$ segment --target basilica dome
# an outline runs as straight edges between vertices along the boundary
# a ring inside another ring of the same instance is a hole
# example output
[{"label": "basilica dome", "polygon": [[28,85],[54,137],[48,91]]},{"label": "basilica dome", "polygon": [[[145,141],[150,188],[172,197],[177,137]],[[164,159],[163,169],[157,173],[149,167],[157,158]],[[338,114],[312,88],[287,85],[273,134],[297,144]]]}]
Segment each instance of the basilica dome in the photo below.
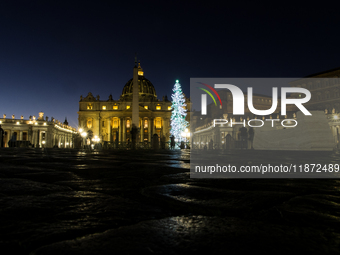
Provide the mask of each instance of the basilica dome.
[{"label": "basilica dome", "polygon": [[[144,101],[154,101],[158,98],[157,97],[155,89],[153,85],[149,80],[144,77],[143,72],[139,64],[138,69],[138,80],[139,96],[139,100]],[[125,100],[129,100],[132,99],[133,89],[133,79],[132,77],[125,85],[123,89],[121,97]]]}]

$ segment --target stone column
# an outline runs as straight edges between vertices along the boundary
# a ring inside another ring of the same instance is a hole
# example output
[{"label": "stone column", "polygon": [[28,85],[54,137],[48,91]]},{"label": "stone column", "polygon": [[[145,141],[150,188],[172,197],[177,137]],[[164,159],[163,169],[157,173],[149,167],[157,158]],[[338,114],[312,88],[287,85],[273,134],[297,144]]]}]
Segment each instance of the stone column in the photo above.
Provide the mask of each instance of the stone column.
[{"label": "stone column", "polygon": [[108,142],[111,142],[111,120],[109,117],[107,121],[107,125],[108,133],[107,131],[108,135]]},{"label": "stone column", "polygon": [[[100,133],[101,127],[101,118],[99,115],[98,120],[98,138],[102,138],[100,137],[101,131]],[[94,134],[93,134],[94,136],[96,135]]]},{"label": "stone column", "polygon": [[122,137],[123,123],[123,118],[119,118],[119,131],[118,129],[119,133],[119,137],[118,141],[121,142],[122,141]]},{"label": "stone column", "polygon": [[52,137],[51,133],[50,128],[47,129],[49,130],[45,132],[45,147],[47,148],[51,148],[52,146]]},{"label": "stone column", "polygon": [[152,132],[152,119],[154,118],[149,118],[148,121],[148,133],[149,139],[148,137],[149,142],[151,142]]},{"label": "stone column", "polygon": [[12,135],[12,131],[10,130],[8,130],[7,133],[7,140],[5,145],[4,143],[4,147],[8,147],[9,146],[8,142],[10,141]]},{"label": "stone column", "polygon": [[[164,136],[168,136],[169,134],[168,122],[168,118],[163,118],[163,124],[164,124],[162,128],[163,130],[163,134]],[[169,137],[164,137],[166,138],[166,142],[169,138]]]},{"label": "stone column", "polygon": [[155,124],[155,118],[152,118],[152,136],[156,133]]},{"label": "stone column", "polygon": [[140,130],[141,134],[140,133],[141,138],[141,142],[145,141],[144,140],[144,119],[142,118],[141,122],[141,126]]},{"label": "stone column", "polygon": [[122,141],[125,142],[126,142],[126,118],[123,118],[123,128],[122,133],[123,131],[123,137]]},{"label": "stone column", "polygon": [[33,140],[32,135],[33,137],[32,127],[30,126],[28,130],[27,137],[28,141],[32,142],[30,143],[33,144]]},{"label": "stone column", "polygon": [[32,133],[31,140],[32,146],[33,144],[36,149],[36,132],[33,128]]},{"label": "stone column", "polygon": [[41,136],[40,130],[37,130],[36,133],[36,142],[37,148],[40,148],[41,139],[40,134]]}]

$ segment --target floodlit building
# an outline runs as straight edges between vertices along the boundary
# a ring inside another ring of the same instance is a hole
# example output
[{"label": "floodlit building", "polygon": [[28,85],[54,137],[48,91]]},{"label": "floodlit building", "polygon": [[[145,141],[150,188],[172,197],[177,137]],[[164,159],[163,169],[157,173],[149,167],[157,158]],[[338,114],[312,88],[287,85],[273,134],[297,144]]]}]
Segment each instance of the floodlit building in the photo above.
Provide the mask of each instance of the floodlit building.
[{"label": "floodlit building", "polygon": [[55,147],[62,148],[74,148],[75,137],[77,133],[75,129],[69,126],[66,120],[63,124],[54,119],[49,120],[48,117],[44,118],[44,113],[40,112],[38,118],[30,116],[26,121],[22,115],[20,119],[16,119],[14,115],[9,118],[8,119],[5,113],[0,120],[0,124],[5,133],[3,143],[4,147],[23,147],[46,148],[51,148]]},{"label": "floodlit building", "polygon": [[[106,142],[126,142],[131,141],[131,130],[133,122],[133,116],[136,116],[136,126],[139,130],[137,140],[139,142],[150,142],[154,134],[157,134],[158,138],[163,138],[168,142],[170,135],[171,101],[165,96],[160,101],[157,97],[155,86],[145,77],[140,63],[135,63],[134,73],[133,78],[128,81],[122,89],[122,93],[119,99],[113,99],[111,94],[107,99],[101,100],[99,96],[94,97],[90,91],[86,97],[80,96],[78,116],[79,127],[87,133],[90,129],[95,137],[96,136],[100,139],[101,143]],[[133,87],[134,81],[138,86],[137,103],[133,103],[134,95]],[[187,119],[190,119],[190,102],[187,98]]]}]

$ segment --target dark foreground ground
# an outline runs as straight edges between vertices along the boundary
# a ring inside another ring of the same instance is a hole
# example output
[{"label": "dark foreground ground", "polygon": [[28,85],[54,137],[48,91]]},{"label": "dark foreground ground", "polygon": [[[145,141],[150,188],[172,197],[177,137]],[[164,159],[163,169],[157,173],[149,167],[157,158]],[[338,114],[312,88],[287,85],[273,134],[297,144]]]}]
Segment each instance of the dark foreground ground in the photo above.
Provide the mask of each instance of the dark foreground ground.
[{"label": "dark foreground ground", "polygon": [[[340,252],[340,184],[339,180],[291,179],[272,180],[268,179],[190,179],[189,170],[189,162],[190,156],[188,151],[137,151],[88,152],[75,150],[13,149],[2,149],[0,153],[0,254],[32,254],[36,255],[49,254],[77,255],[82,254],[336,254]],[[246,155],[250,159],[258,156]]]}]

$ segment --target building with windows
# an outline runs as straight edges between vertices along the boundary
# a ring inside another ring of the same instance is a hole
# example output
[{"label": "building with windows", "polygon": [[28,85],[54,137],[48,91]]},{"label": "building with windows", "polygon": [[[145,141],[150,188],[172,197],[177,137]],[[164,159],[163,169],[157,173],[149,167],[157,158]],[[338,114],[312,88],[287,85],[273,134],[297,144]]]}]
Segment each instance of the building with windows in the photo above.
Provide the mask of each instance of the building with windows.
[{"label": "building with windows", "polygon": [[[307,76],[301,79],[295,80],[289,84],[293,87],[300,87],[308,89],[311,93],[311,99],[305,105],[308,110],[317,110],[324,111],[327,116],[329,124],[333,134],[334,142],[337,148],[339,148],[340,134],[339,130],[340,126],[340,68],[336,68]],[[302,97],[298,94],[295,94],[294,97]]]},{"label": "building with windows", "polygon": [[22,115],[20,119],[16,119],[14,115],[8,119],[5,113],[0,120],[0,124],[5,133],[3,143],[4,147],[24,147],[47,148],[51,148],[55,147],[62,148],[75,148],[75,138],[77,134],[76,130],[68,125],[66,119],[63,124],[53,118],[49,121],[48,117],[44,117],[44,113],[40,112],[38,118],[30,116],[26,121]]},{"label": "building with windows", "polygon": [[[111,94],[106,100],[101,100],[99,96],[94,97],[90,91],[86,97],[80,96],[78,116],[79,127],[87,133],[90,129],[94,136],[98,136],[101,142],[127,142],[131,141],[132,116],[133,110],[133,77],[125,85],[122,90],[122,93],[119,99],[114,100]],[[159,138],[163,138],[168,142],[170,135],[171,101],[165,96],[162,100],[158,100],[155,88],[151,82],[145,76],[140,64],[134,68],[138,68],[138,72],[136,72],[136,82],[138,79],[138,109],[139,115],[138,128],[139,130],[137,140],[139,142],[150,142],[153,135],[157,134]],[[188,112],[190,112],[190,103],[188,98],[187,101]],[[189,120],[190,115],[186,116]]]},{"label": "building with windows", "polygon": [[[296,119],[299,109],[294,105],[287,105],[287,116],[279,116],[281,102],[278,98],[278,106],[275,112],[268,116],[256,116],[250,112],[245,104],[245,116],[233,116],[233,99],[232,94],[228,91],[219,91],[223,104],[227,106],[222,109],[218,109],[212,104],[208,105],[208,110],[210,113],[209,118],[201,115],[200,112],[192,112],[191,127],[193,147],[201,149],[208,145],[210,140],[213,140],[215,148],[224,148],[225,141],[225,137],[229,134],[234,142],[236,149],[240,143],[240,128],[244,125],[240,124],[234,125],[233,127],[226,125],[213,127],[212,122],[213,119],[224,119],[235,122],[242,122],[245,118],[246,120],[253,119]],[[333,135],[334,143],[334,148],[339,148],[340,134],[339,136],[340,122],[340,68],[334,69],[307,76],[288,83],[292,87],[300,87],[308,89],[311,94],[311,98],[308,102],[303,104],[306,109],[310,111],[324,111],[327,117],[329,125]],[[253,95],[254,108],[261,110],[270,108],[272,104],[272,97],[263,95],[257,95]],[[306,95],[293,93],[289,96],[292,98],[302,98]],[[247,96],[245,93],[245,103],[247,100]],[[279,129],[283,127],[275,127]],[[255,133],[256,136],[256,128]]]},{"label": "building with windows", "polygon": [[[226,135],[230,135],[233,142],[233,148],[241,148],[241,133],[240,128],[247,124],[249,120],[254,120],[277,119],[281,121],[284,118],[288,118],[292,119],[296,118],[295,109],[289,105],[287,107],[287,116],[280,116],[281,108],[281,100],[278,98],[278,105],[274,113],[267,116],[260,116],[254,115],[245,104],[245,114],[241,116],[239,115],[233,115],[233,97],[231,92],[226,90],[220,90],[219,94],[223,105],[223,109],[217,107],[212,103],[206,107],[209,115],[202,116],[200,111],[198,111],[191,113],[192,118],[191,119],[190,128],[192,135],[192,144],[193,148],[200,149],[207,147],[210,141],[213,140],[214,148],[219,149],[225,148]],[[273,103],[271,96],[257,94],[253,94],[253,104],[255,109],[262,110],[270,109]],[[213,125],[213,119],[223,119],[229,122],[225,125]],[[253,121],[252,125],[260,125],[255,123],[258,121]],[[247,102],[247,95],[245,92],[245,102]],[[230,125],[231,122],[236,124]],[[249,127],[247,127],[248,131]]]}]

